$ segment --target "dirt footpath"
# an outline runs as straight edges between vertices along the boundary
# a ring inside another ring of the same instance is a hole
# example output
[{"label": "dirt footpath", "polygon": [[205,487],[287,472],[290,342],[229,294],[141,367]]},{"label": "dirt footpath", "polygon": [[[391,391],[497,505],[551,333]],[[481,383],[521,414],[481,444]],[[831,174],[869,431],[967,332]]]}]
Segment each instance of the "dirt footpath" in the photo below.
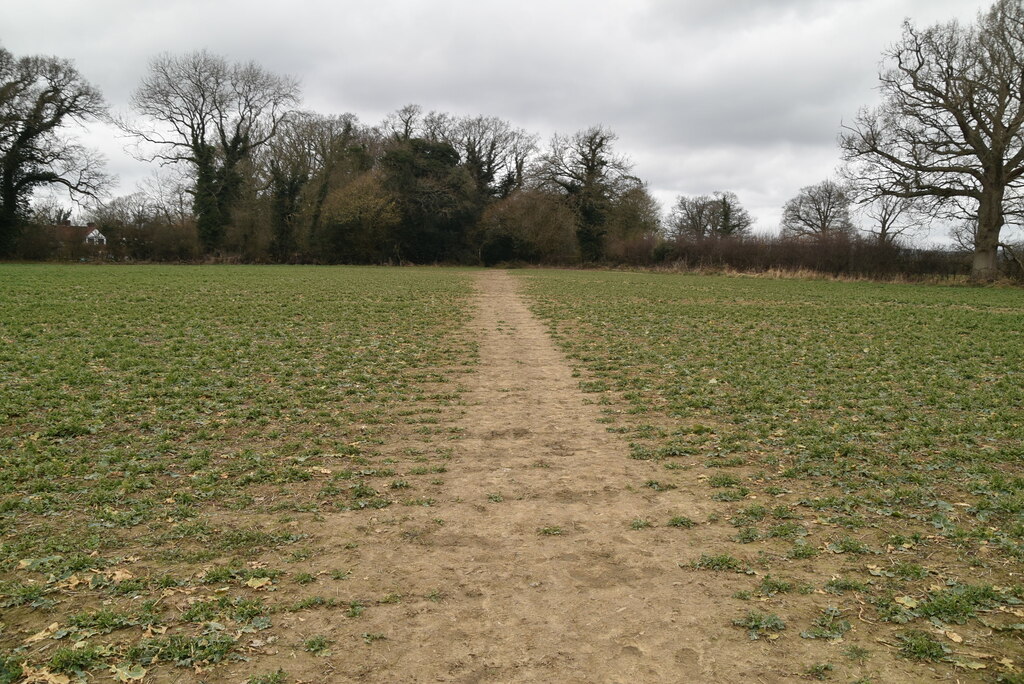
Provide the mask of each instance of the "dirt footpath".
[{"label": "dirt footpath", "polygon": [[[329,514],[322,524],[339,565],[354,565],[353,579],[336,584],[339,604],[361,596],[378,601],[356,620],[339,610],[284,616],[278,624],[293,631],[292,642],[312,634],[330,634],[336,639],[330,657],[313,658],[297,649],[259,663],[281,667],[304,682],[763,682],[790,681],[802,666],[799,639],[782,643],[752,642],[730,622],[739,615],[726,599],[755,580],[742,574],[703,572],[681,567],[726,538],[722,526],[681,529],[665,525],[671,516],[682,515],[704,522],[712,504],[681,481],[677,490],[657,493],[643,484],[666,473],[658,464],[629,459],[627,440],[606,431],[599,406],[587,402],[568,364],[518,292],[516,280],[502,271],[480,273],[477,314],[471,330],[479,341],[480,360],[475,372],[465,378],[464,413],[452,417],[465,436],[449,443],[453,451],[444,474],[444,499],[427,508],[393,506],[368,519],[366,512]],[[655,526],[634,530],[633,521],[644,516]],[[780,664],[778,669],[765,668],[766,660]]]},{"label": "dirt footpath", "polygon": [[[720,632],[722,619],[691,573],[681,571],[676,564],[693,556],[684,530],[657,540],[646,530],[631,530],[631,522],[651,510],[637,490],[651,475],[651,466],[629,460],[626,441],[604,429],[598,407],[586,402],[571,369],[516,290],[516,282],[502,271],[481,274],[479,313],[473,326],[480,344],[480,364],[467,395],[466,437],[459,445],[458,475],[449,484],[465,501],[480,502],[456,522],[468,543],[457,551],[467,562],[464,582],[478,598],[452,607],[451,620],[460,624],[460,634],[444,659],[461,667],[448,673],[456,681],[697,681],[699,672],[710,682],[718,668],[706,628]],[[504,500],[494,504],[486,497],[499,492]],[[446,672],[441,662],[435,674]]]}]

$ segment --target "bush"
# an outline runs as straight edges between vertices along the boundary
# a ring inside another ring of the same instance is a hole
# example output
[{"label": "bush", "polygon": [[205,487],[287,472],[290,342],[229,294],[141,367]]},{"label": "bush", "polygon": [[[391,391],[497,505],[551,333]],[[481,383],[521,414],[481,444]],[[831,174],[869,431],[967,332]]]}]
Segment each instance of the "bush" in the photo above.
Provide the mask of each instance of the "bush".
[{"label": "bush", "polygon": [[731,270],[760,273],[776,270],[789,271],[812,271],[836,276],[883,277],[948,277],[966,275],[970,273],[970,260],[965,255],[951,251],[914,249],[891,243],[883,243],[858,237],[839,236],[834,238],[815,240],[770,236],[751,236],[665,242],[655,252],[655,258],[663,263],[669,263],[690,269]]}]

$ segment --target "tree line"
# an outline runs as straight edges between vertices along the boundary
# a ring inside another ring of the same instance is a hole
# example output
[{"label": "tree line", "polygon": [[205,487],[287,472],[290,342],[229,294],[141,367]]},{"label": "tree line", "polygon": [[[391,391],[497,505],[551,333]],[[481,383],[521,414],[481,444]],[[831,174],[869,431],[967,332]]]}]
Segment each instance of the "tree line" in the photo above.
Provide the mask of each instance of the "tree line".
[{"label": "tree line", "polygon": [[[176,260],[219,259],[272,262],[362,263],[645,262],[714,255],[784,252],[819,256],[840,249],[885,263],[921,263],[920,254],[905,247],[904,238],[932,218],[956,224],[956,239],[971,251],[971,275],[980,280],[992,279],[1006,265],[1020,269],[1020,250],[1002,239],[1005,225],[1016,222],[1022,211],[1020,187],[1024,168],[1024,7],[1021,0],[999,0],[972,24],[945,23],[921,29],[906,21],[901,40],[887,52],[880,79],[881,105],[860,111],[839,136],[845,164],[839,176],[802,189],[785,204],[779,238],[752,235],[752,218],[733,191],[679,197],[666,217],[626,157],[615,150],[616,134],[599,125],[546,141],[496,116],[458,116],[407,105],[375,125],[365,125],[353,114],[327,115],[301,110],[298,82],[252,63],[234,63],[206,51],[156,57],[131,98],[131,115],[115,121],[135,142],[135,155],[160,164],[163,172],[131,195],[107,199],[101,194],[109,182],[98,157],[65,134],[68,124],[108,117],[102,96],[66,59],[15,56],[0,47],[0,256],[48,256],[55,246],[41,227],[67,217],[30,200],[37,189],[61,185],[74,196],[91,198],[89,217],[107,236],[106,252],[119,258]],[[866,228],[858,232],[850,215],[859,210]],[[949,259],[941,269],[962,267]]]}]

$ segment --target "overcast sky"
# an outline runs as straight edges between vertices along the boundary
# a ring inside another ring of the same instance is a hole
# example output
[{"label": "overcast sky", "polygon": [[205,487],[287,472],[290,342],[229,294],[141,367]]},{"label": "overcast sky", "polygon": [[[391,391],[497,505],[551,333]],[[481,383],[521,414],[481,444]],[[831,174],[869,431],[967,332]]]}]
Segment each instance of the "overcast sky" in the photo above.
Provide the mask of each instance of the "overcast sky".
[{"label": "overcast sky", "polygon": [[[352,113],[371,126],[406,103],[460,115],[495,115],[547,138],[601,123],[619,135],[616,151],[626,155],[667,210],[676,196],[731,189],[757,219],[757,230],[775,231],[783,203],[801,188],[830,177],[839,163],[836,139],[842,120],[850,121],[860,107],[874,102],[881,52],[899,38],[905,17],[922,26],[957,18],[968,22],[992,3],[970,0],[520,0],[516,4],[483,0],[293,0],[286,2],[223,0],[48,0],[0,3],[0,44],[16,55],[43,54],[71,58],[83,75],[102,90],[114,113],[127,112],[129,98],[155,55],[205,49],[238,61],[256,60],[269,70],[301,79],[305,108],[327,114]],[[128,194],[154,167],[134,161],[114,130],[96,125],[85,133],[88,143],[103,150],[120,182],[115,194]]]}]

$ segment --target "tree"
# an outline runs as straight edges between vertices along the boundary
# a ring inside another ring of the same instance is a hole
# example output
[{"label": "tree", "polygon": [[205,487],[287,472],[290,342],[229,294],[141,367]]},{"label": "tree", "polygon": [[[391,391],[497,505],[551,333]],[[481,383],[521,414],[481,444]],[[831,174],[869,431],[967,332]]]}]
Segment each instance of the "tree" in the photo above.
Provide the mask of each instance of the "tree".
[{"label": "tree", "polygon": [[459,260],[464,256],[465,240],[468,229],[476,221],[478,214],[474,183],[469,173],[460,163],[458,153],[450,144],[419,138],[394,142],[380,161],[384,187],[393,195],[400,219],[393,232],[395,258],[420,263],[427,263],[448,260]]},{"label": "tree", "polygon": [[330,262],[363,263],[384,262],[400,255],[399,247],[393,239],[402,219],[394,195],[383,186],[382,173],[378,168],[361,174],[345,184],[331,190],[323,206],[323,225],[312,235],[313,245],[317,258]]},{"label": "tree", "polygon": [[563,196],[538,188],[526,188],[491,204],[485,211],[481,220],[480,260],[487,266],[504,261],[539,261],[549,263],[570,263],[579,260],[578,247],[576,237],[576,218],[571,208],[566,205]]},{"label": "tree", "polygon": [[422,109],[420,105],[410,103],[387,116],[381,126],[384,133],[391,141],[396,142],[408,141],[415,137],[429,137],[424,134]]},{"label": "tree", "polygon": [[902,237],[914,233],[918,227],[918,215],[915,210],[916,206],[912,199],[888,195],[882,195],[861,202],[859,211],[871,222],[864,227],[864,231],[875,238],[878,243],[884,245],[892,245],[899,241]]},{"label": "tree", "polygon": [[748,233],[750,228],[753,224],[754,220],[749,213],[740,203],[734,192],[714,192],[715,201],[717,208],[717,218],[713,232],[720,237],[736,237]]},{"label": "tree", "polygon": [[98,154],[83,147],[65,134],[67,125],[102,117],[106,110],[102,96],[97,89],[85,81],[69,60],[38,56],[17,58],[0,46],[0,255],[10,254],[29,210],[29,201],[34,190],[48,186],[62,186],[74,197],[97,197],[109,179],[102,171],[102,159]]},{"label": "tree", "polygon": [[962,25],[954,21],[921,30],[905,21],[901,40],[884,54],[890,65],[879,77],[883,102],[878,108],[862,110],[839,138],[846,159],[854,165],[863,182],[880,195],[929,200],[933,214],[976,220],[972,277],[987,281],[997,274],[1000,233],[1008,216],[1021,215],[1024,166],[1024,5],[1018,0],[999,0],[972,25]]},{"label": "tree", "polygon": [[470,173],[476,185],[478,194],[484,202],[497,198],[503,198],[524,186],[526,164],[536,148],[536,137],[522,129],[513,128],[509,123],[496,117],[479,116],[458,118],[444,113],[430,112],[423,121],[424,134],[428,139],[446,142],[459,152],[462,163]]},{"label": "tree", "polygon": [[554,135],[548,152],[542,156],[536,169],[536,175],[542,187],[562,193],[577,214],[577,234],[582,258],[586,261],[598,261],[604,256],[604,238],[609,211],[617,194],[625,189],[624,183],[633,179],[628,175],[632,165],[626,158],[614,154],[611,147],[616,139],[615,133],[601,126],[594,126],[570,136]]},{"label": "tree", "polygon": [[714,208],[713,198],[708,195],[691,196],[679,195],[668,217],[668,228],[670,237],[677,242],[688,240],[703,240],[709,236],[713,222],[712,216]]},{"label": "tree", "polygon": [[747,210],[741,206],[735,193],[724,191],[716,191],[712,195],[688,196],[679,196],[669,216],[669,229],[671,237],[676,240],[693,239],[700,240],[709,237],[723,237],[738,236],[747,233],[754,221]]},{"label": "tree", "polygon": [[853,227],[849,212],[850,198],[846,189],[834,181],[826,180],[818,184],[802,188],[795,197],[786,202],[783,209],[782,224],[782,232],[785,237],[824,239],[853,235]]},{"label": "tree", "polygon": [[194,177],[193,200],[200,240],[207,251],[220,248],[234,206],[240,195],[243,181],[242,169],[256,150],[273,139],[290,110],[298,101],[298,85],[294,79],[273,74],[254,63],[230,64],[223,58],[201,51],[179,56],[164,54],[150,62],[149,72],[132,97],[132,106],[144,120],[139,123],[121,122],[123,128],[156,150],[144,157],[166,163],[184,163],[190,166]]},{"label": "tree", "polygon": [[307,239],[319,231],[325,201],[330,191],[371,167],[360,140],[362,133],[355,115],[326,116],[310,112],[295,112],[282,123],[278,135],[257,153],[256,162],[261,194],[268,205],[264,210],[271,224],[272,236],[271,252],[276,260],[282,261],[294,256],[301,240]]}]

